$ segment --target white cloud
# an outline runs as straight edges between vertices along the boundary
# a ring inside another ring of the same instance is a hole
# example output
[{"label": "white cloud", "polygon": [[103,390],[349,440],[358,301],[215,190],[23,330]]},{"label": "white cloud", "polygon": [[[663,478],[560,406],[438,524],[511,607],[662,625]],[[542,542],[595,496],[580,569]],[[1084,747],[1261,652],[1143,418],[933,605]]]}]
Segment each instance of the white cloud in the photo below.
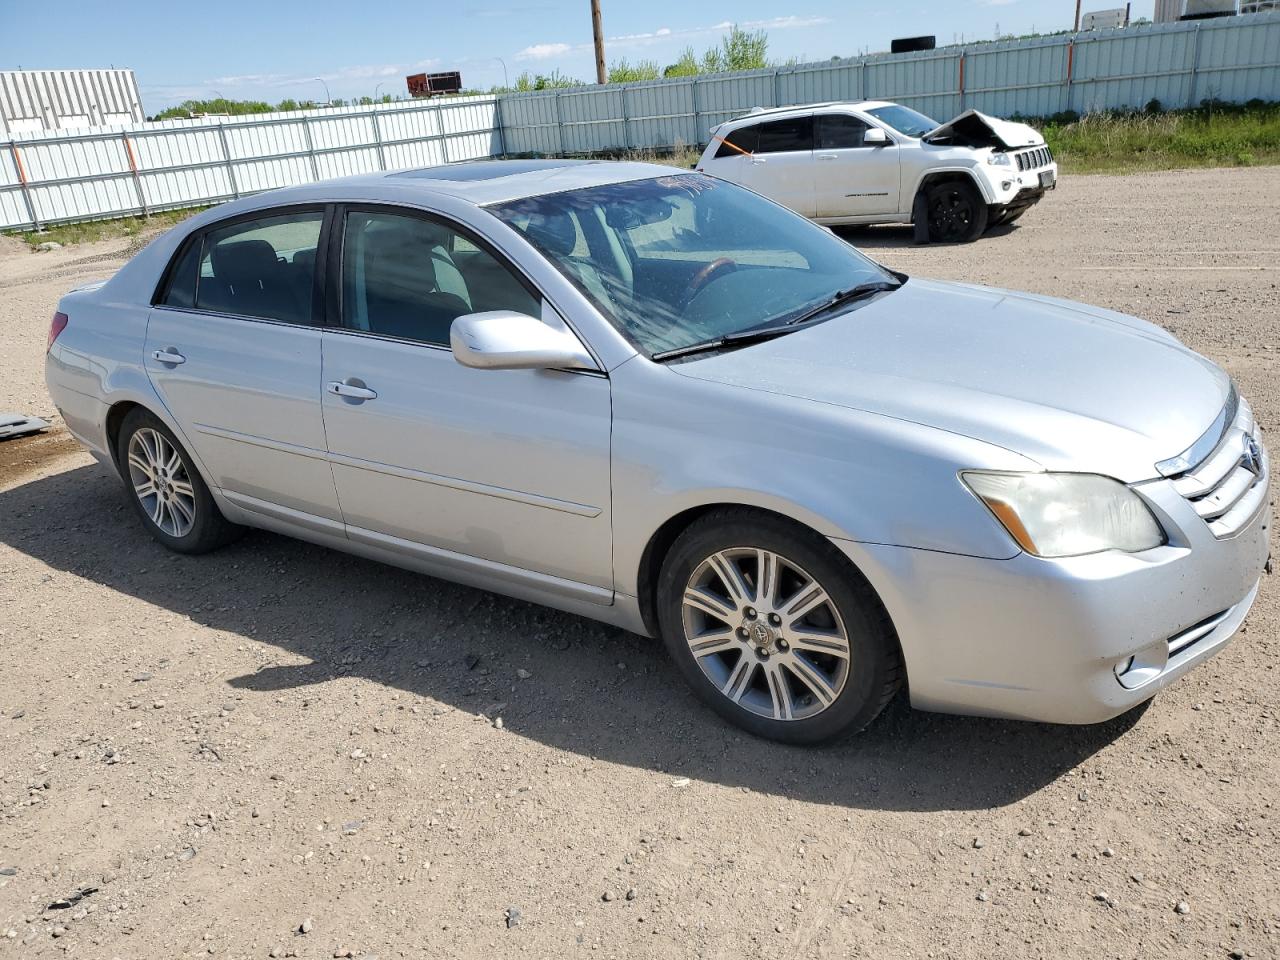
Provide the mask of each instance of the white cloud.
[{"label": "white cloud", "polygon": [[515,60],[541,60],[563,55],[570,52],[573,48],[569,43],[541,43],[526,47],[515,54]]}]

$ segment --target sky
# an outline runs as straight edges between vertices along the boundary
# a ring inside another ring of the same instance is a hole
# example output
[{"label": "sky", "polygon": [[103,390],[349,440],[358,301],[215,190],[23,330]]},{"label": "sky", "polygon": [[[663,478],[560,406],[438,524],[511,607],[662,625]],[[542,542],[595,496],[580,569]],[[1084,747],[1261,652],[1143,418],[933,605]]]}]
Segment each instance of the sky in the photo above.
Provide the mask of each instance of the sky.
[{"label": "sky", "polygon": [[[557,71],[590,83],[594,78],[589,0],[542,2],[535,0],[482,0],[473,3],[432,0],[306,0],[218,0],[196,3],[168,0],[45,0],[0,0],[0,70],[121,67],[135,70],[147,114],[188,99],[317,100],[405,93],[406,74],[458,69],[466,87],[486,89],[521,74]],[[1072,27],[1075,0],[791,0],[785,5],[747,0],[646,0],[642,3],[602,0],[607,59],[652,59],[665,66],[690,44],[698,52],[717,42],[731,24],[768,31],[771,59],[817,60],[887,50],[892,37],[936,34],[939,44]],[[1132,17],[1151,17],[1154,0],[1133,2]],[[1116,0],[1085,0],[1085,12],[1124,5]]]}]

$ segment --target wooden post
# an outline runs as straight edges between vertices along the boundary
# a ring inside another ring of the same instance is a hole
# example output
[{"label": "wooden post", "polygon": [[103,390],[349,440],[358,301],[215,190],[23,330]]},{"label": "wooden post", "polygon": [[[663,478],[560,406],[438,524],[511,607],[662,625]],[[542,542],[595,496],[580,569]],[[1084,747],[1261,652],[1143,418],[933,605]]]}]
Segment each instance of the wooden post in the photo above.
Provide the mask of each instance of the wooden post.
[{"label": "wooden post", "polygon": [[149,216],[149,212],[140,178],[140,176],[132,143],[127,133],[122,133],[121,137],[124,145],[141,211],[144,217]]},{"label": "wooden post", "polygon": [[591,8],[597,80],[598,84],[605,84],[607,80],[605,64],[602,18],[600,0],[591,0]]},{"label": "wooden post", "polygon": [[43,228],[36,212],[35,207],[30,193],[25,170],[15,142],[11,140],[9,144],[15,168],[18,175],[20,187],[33,227],[37,232]]}]

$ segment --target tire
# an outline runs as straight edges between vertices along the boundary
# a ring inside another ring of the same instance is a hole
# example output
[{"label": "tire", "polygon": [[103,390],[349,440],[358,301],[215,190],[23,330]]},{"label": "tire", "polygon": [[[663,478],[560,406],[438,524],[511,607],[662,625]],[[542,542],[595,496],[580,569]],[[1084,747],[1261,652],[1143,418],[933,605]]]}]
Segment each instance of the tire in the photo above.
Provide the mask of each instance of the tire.
[{"label": "tire", "polygon": [[[814,744],[854,734],[874,720],[902,685],[903,673],[897,637],[886,611],[868,583],[840,552],[822,537],[783,518],[744,508],[724,508],[700,517],[676,539],[662,565],[657,590],[659,628],[668,652],[697,695],[724,718],[756,736],[791,744]],[[762,564],[774,589],[760,590]]]},{"label": "tire", "polygon": [[144,408],[136,408],[126,415],[117,438],[116,457],[130,502],[149,533],[164,546],[178,553],[201,554],[221,547],[243,535],[244,528],[227,521],[218,508],[190,456],[163,422]]},{"label": "tire", "polygon": [[963,243],[975,241],[987,229],[989,213],[986,203],[974,185],[966,180],[950,180],[932,187],[928,190],[926,204],[930,242],[945,243]]}]

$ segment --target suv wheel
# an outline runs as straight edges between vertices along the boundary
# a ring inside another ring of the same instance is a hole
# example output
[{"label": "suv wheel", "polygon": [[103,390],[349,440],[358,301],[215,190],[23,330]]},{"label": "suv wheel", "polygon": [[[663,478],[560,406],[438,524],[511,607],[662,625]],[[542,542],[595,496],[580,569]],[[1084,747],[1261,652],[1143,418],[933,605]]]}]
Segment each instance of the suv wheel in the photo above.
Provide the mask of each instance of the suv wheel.
[{"label": "suv wheel", "polygon": [[196,554],[211,551],[237,538],[244,530],[223,517],[189,456],[168,428],[156,416],[141,408],[136,408],[125,417],[117,441],[117,461],[130,492],[131,503],[151,535],[166,547],[180,553]]},{"label": "suv wheel", "polygon": [[984,200],[972,183],[964,180],[953,180],[936,185],[928,190],[926,203],[929,237],[932,242],[953,243],[970,242],[977,239],[987,227],[989,211]]},{"label": "suv wheel", "polygon": [[814,743],[860,731],[879,714],[900,686],[902,672],[896,636],[885,610],[865,580],[831,544],[809,531],[780,518],[744,509],[725,509],[700,518],[676,540],[663,566],[658,589],[660,631],[671,656],[696,693],[722,716],[755,735],[790,743]]}]

